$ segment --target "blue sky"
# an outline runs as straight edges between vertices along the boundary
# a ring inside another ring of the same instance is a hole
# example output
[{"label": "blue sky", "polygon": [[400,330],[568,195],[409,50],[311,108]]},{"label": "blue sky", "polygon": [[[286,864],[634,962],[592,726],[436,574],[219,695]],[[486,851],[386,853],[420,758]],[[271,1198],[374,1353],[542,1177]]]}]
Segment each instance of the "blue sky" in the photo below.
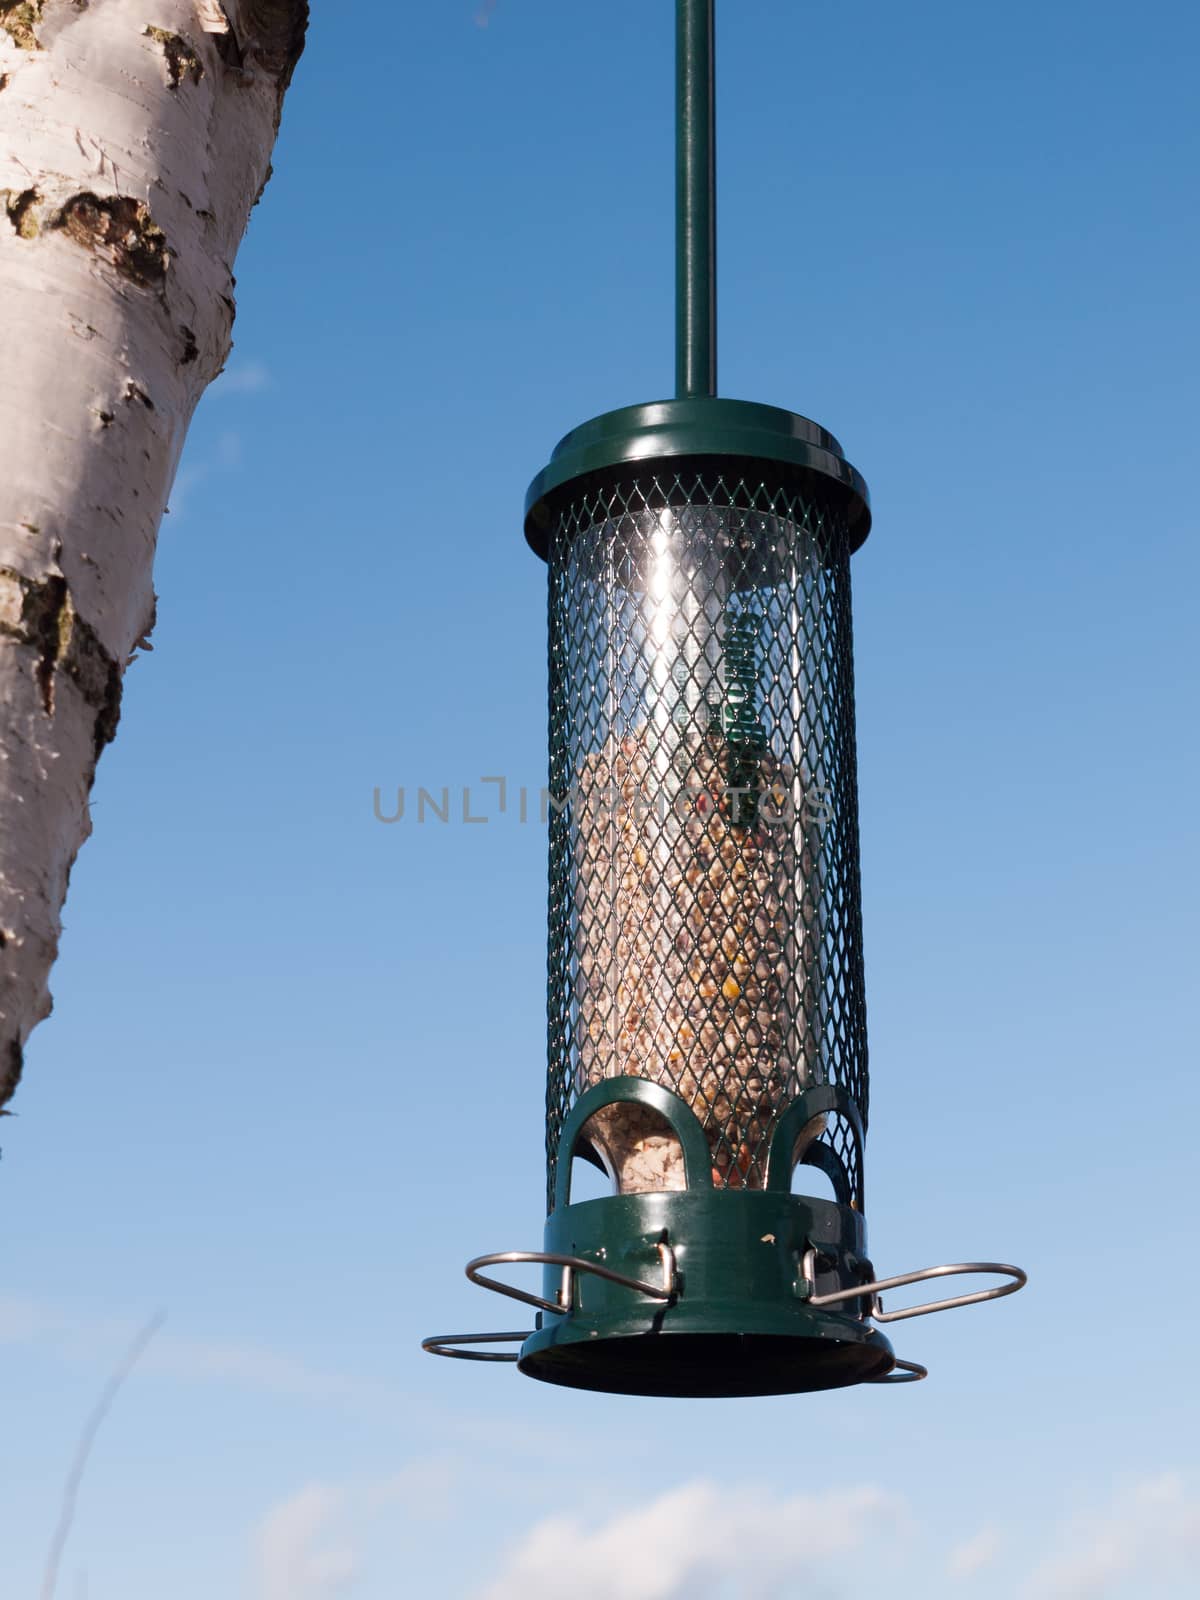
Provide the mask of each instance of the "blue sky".
[{"label": "blue sky", "polygon": [[866,1165],[872,1258],[888,1272],[966,1256],[1020,1261],[1031,1286],[1005,1303],[900,1326],[897,1350],[930,1366],[926,1385],[776,1400],[679,1403],[575,1395],[418,1352],[424,1332],[503,1325],[509,1314],[461,1278],[469,1255],[541,1241],[545,831],[508,815],[481,826],[375,822],[372,790],[545,780],[544,572],[520,538],[523,490],[564,430],[611,406],[664,396],[672,383],[672,7],[664,0],[364,4],[318,4],[266,192],[240,257],[236,355],[197,415],[160,543],[155,651],[130,668],[120,735],[101,763],[91,839],[73,873],[53,1018],[38,1031],[3,1147],[0,1405],[5,1593],[34,1595],[81,1423],[125,1343],[157,1306],[169,1315],[99,1434],[62,1570],[64,1600],[393,1600],[412,1593],[490,1600],[572,1594],[638,1600],[859,1596],[1176,1600],[1200,1543],[1191,1220],[1195,1213],[1196,598],[1196,10],[1170,0],[1134,12],[1105,0],[975,5],[739,1],[719,6],[721,390],[803,411],[835,431],[872,486],[876,530],[853,564],[873,1121]]}]

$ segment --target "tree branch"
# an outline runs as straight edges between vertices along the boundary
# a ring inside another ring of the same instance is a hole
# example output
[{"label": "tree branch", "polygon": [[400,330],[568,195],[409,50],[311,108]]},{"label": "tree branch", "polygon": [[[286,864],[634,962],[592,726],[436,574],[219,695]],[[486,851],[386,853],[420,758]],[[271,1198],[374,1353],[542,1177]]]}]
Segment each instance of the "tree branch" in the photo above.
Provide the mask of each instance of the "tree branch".
[{"label": "tree branch", "polygon": [[165,1319],[166,1311],[159,1311],[142,1328],[112,1372],[95,1407],[85,1423],[79,1439],[64,1488],[59,1520],[50,1544],[41,1592],[41,1600],[54,1600],[62,1556],[74,1518],[81,1482],[95,1438],[119,1391]]}]

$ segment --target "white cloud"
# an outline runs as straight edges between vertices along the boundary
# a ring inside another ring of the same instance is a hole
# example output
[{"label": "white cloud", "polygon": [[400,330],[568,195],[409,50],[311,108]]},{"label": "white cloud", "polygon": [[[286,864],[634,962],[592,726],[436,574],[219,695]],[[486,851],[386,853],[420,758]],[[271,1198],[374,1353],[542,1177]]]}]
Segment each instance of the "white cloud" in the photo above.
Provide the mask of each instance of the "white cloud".
[{"label": "white cloud", "polygon": [[243,447],[240,435],[227,430],[222,432],[217,442],[216,452],[218,465],[226,470],[240,465],[243,457]]},{"label": "white cloud", "polygon": [[53,1315],[43,1306],[31,1300],[13,1297],[0,1297],[0,1343],[24,1343],[32,1341],[53,1330],[56,1324]]},{"label": "white cloud", "polygon": [[328,1600],[356,1582],[363,1569],[363,1552],[378,1525],[392,1534],[427,1532],[430,1522],[450,1516],[456,1508],[452,1492],[460,1470],[450,1458],[412,1461],[387,1478],[333,1484],[313,1482],[272,1507],[262,1519],[254,1540],[255,1600]]},{"label": "white cloud", "polygon": [[[471,1596],[476,1600],[559,1600],[563,1572],[570,1572],[572,1600],[792,1600],[796,1594],[851,1600],[862,1594],[871,1574],[887,1570],[893,1592],[933,1600],[969,1589],[1007,1554],[1002,1592],[1038,1600],[1158,1600],[1191,1595],[1200,1557],[1200,1489],[1174,1472],[1137,1483],[1113,1498],[1112,1504],[1063,1525],[1045,1557],[1029,1552],[1018,1530],[989,1526],[951,1545],[932,1514],[915,1527],[907,1501],[872,1487],[790,1497],[771,1489],[730,1488],[699,1479],[606,1518],[569,1513],[543,1519],[510,1549],[494,1576]],[[1020,1567],[1009,1565],[1024,1543]],[[905,1587],[919,1570],[919,1588]]]},{"label": "white cloud", "polygon": [[387,1478],[373,1482],[357,1490],[365,1511],[371,1517],[400,1509],[408,1516],[426,1521],[450,1516],[456,1508],[452,1492],[463,1468],[447,1455],[433,1460],[412,1462]]},{"label": "white cloud", "polygon": [[952,1547],[946,1558],[945,1571],[951,1579],[962,1580],[971,1578],[995,1561],[1003,1542],[999,1531],[993,1527],[986,1527],[972,1537]]},{"label": "white cloud", "polygon": [[[216,1382],[285,1395],[366,1405],[377,1411],[383,1405],[403,1406],[406,1397],[402,1391],[344,1374],[314,1368],[288,1354],[265,1346],[189,1337],[168,1332],[160,1335],[144,1356],[139,1369],[193,1382]],[[108,1363],[114,1350],[128,1343],[137,1325],[124,1319],[75,1317],[60,1308],[28,1298],[0,1297],[0,1344],[37,1344],[42,1351],[74,1364],[83,1362]]]},{"label": "white cloud", "polygon": [[257,393],[271,386],[272,381],[270,373],[263,363],[255,361],[239,362],[222,372],[210,387],[209,393],[220,396]]},{"label": "white cloud", "polygon": [[1177,1473],[1166,1473],[1139,1483],[1117,1496],[1100,1514],[1078,1519],[1066,1528],[1056,1551],[1034,1569],[1023,1592],[1040,1600],[1095,1600],[1129,1596],[1132,1600],[1161,1592],[1162,1584],[1183,1583],[1200,1558],[1200,1491]]},{"label": "white cloud", "polygon": [[210,475],[210,470],[206,465],[193,466],[186,464],[180,466],[170,492],[167,513],[178,521],[185,513],[189,501],[194,490],[202,484]]},{"label": "white cloud", "polygon": [[[709,1481],[695,1481],[591,1528],[578,1516],[551,1517],[536,1525],[511,1553],[498,1575],[479,1592],[476,1600],[551,1600],[562,1595],[563,1573],[570,1573],[571,1600],[685,1600],[700,1593],[763,1600],[775,1593],[795,1593],[800,1580],[807,1595],[857,1594],[867,1575],[857,1559],[864,1542],[882,1536],[893,1544],[907,1523],[906,1507],[898,1498],[871,1487],[812,1495],[782,1496],[770,1489],[723,1488]],[[834,1575],[845,1567],[848,1587],[834,1581]],[[844,1558],[853,1551],[856,1560],[847,1568]]]},{"label": "white cloud", "polygon": [[169,511],[177,523],[185,514],[194,492],[214,476],[234,470],[241,464],[243,456],[242,440],[239,435],[227,430],[218,437],[215,448],[206,459],[194,462],[188,457],[178,470],[169,495]]},{"label": "white cloud", "polygon": [[262,1600],[324,1600],[343,1591],[359,1574],[358,1556],[345,1542],[332,1540],[330,1525],[342,1510],[343,1492],[326,1485],[311,1484],[272,1509],[263,1520],[257,1540],[258,1593]]},{"label": "white cloud", "polygon": [[165,1336],[147,1357],[146,1367],[188,1380],[211,1380],[229,1382],[252,1388],[305,1397],[337,1399],[380,1399],[391,1392],[342,1374],[317,1370],[283,1353],[265,1347]]}]

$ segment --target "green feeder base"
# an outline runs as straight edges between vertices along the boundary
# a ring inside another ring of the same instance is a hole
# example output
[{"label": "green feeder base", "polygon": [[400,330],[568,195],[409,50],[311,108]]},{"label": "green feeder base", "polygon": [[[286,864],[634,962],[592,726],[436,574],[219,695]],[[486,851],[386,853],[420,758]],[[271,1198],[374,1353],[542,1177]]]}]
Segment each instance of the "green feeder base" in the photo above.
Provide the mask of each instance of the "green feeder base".
[{"label": "green feeder base", "polygon": [[[842,1206],[778,1192],[708,1190],[615,1196],[558,1208],[546,1225],[545,1252],[596,1264],[624,1281],[577,1269],[569,1273],[570,1311],[565,1309],[563,1268],[546,1266],[545,1300],[564,1302],[563,1314],[544,1312],[519,1353],[519,1371],[542,1381],[582,1389],[653,1396],[730,1397],[818,1391],[886,1378],[896,1364],[889,1341],[869,1323],[870,1295],[846,1301],[835,1311],[805,1304],[813,1290],[802,1269],[805,1258],[816,1263],[816,1291],[872,1278],[871,1266],[862,1256],[862,1218]],[[673,1295],[655,1300],[630,1285],[630,1279],[673,1287]]]}]

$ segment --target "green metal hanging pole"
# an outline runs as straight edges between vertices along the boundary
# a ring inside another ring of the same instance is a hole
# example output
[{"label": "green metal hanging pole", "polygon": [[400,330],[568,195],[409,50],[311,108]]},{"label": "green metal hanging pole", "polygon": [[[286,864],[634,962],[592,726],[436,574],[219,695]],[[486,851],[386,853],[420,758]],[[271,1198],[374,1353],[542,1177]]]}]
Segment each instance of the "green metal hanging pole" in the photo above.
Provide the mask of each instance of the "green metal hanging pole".
[{"label": "green metal hanging pole", "polygon": [[714,0],[676,0],[676,397],[716,396],[715,95],[714,88]]}]

